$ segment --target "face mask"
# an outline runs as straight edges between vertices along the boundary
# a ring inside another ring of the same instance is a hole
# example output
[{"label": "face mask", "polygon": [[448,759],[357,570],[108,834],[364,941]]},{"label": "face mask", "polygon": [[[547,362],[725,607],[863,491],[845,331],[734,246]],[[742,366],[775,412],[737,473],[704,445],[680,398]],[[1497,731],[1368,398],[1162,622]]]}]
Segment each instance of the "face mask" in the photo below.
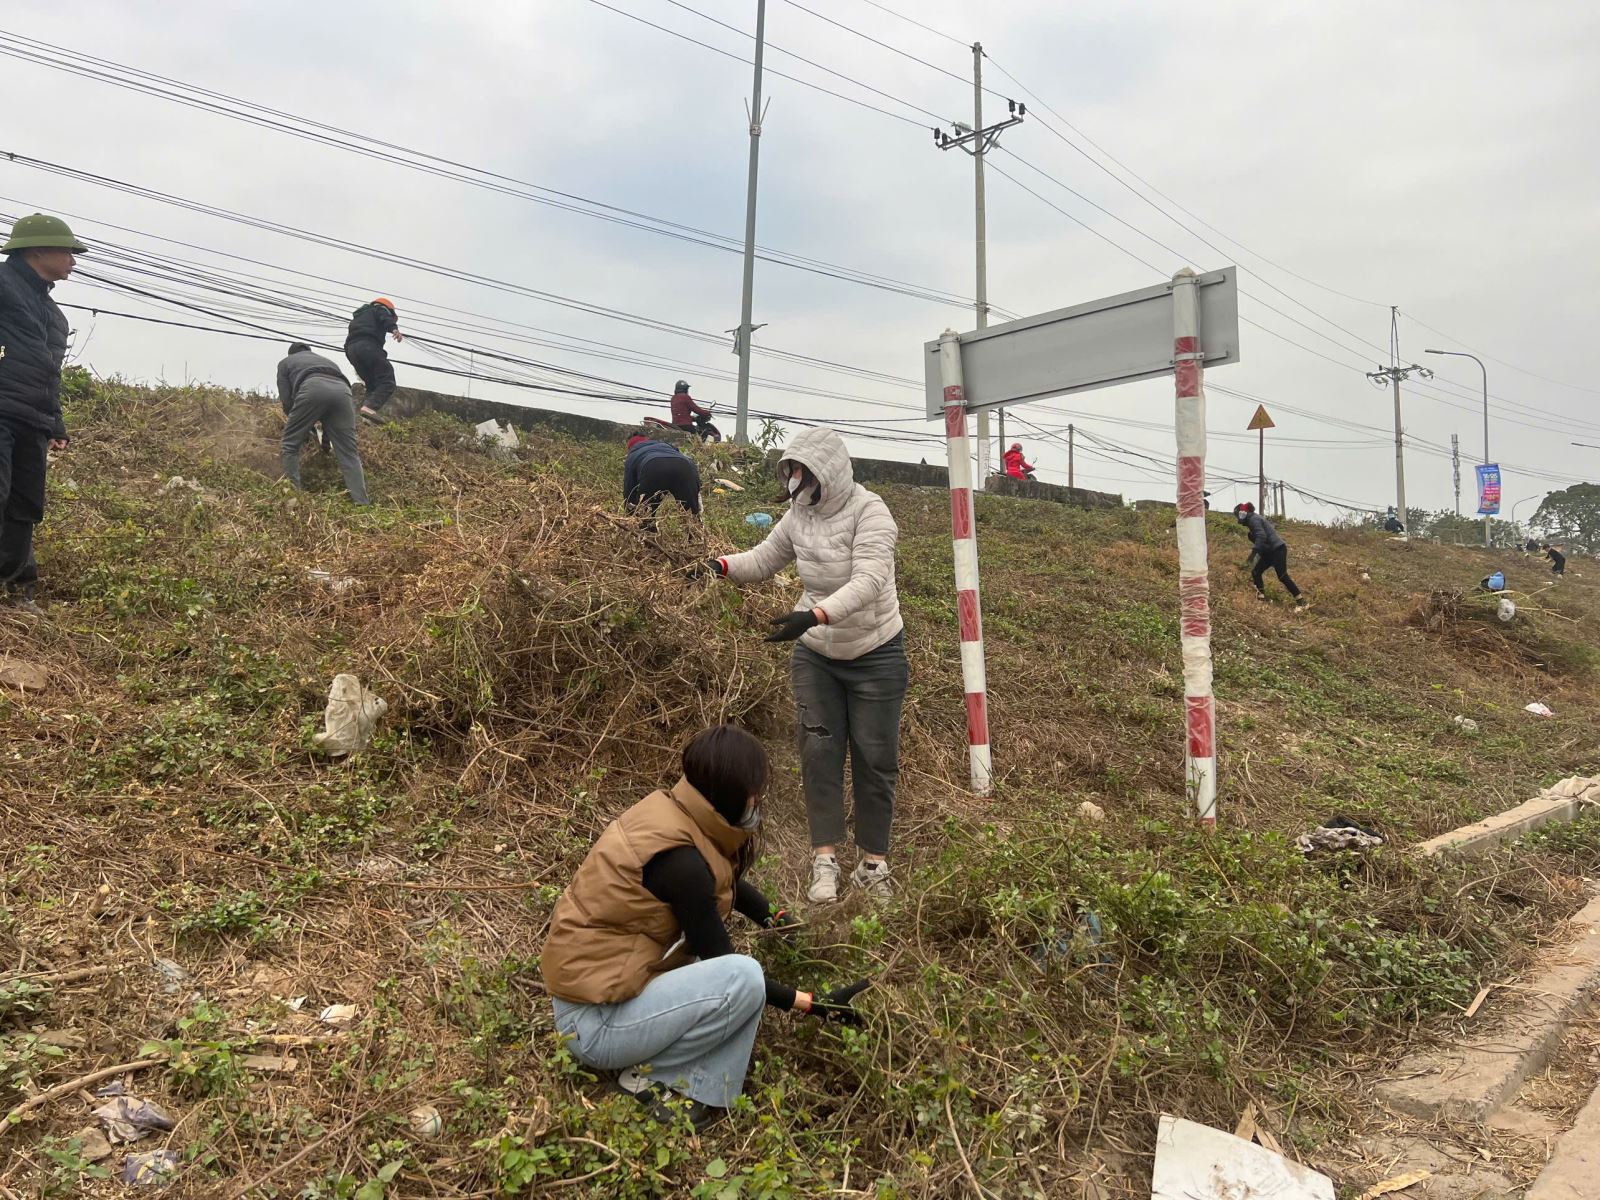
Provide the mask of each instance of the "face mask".
[{"label": "face mask", "polygon": [[793,499],[797,499],[800,490],[804,483],[802,476],[797,473],[788,480],[787,488],[789,496]]},{"label": "face mask", "polygon": [[747,809],[737,827],[747,832],[755,832],[760,829],[762,822],[762,809],[758,804]]}]

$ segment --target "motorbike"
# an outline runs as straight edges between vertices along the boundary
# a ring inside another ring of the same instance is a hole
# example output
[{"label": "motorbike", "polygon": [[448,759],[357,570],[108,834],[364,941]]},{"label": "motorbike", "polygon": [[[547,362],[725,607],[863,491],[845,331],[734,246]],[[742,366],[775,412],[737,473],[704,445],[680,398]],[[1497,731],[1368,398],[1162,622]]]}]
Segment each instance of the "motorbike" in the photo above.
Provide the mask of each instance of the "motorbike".
[{"label": "motorbike", "polygon": [[721,442],[722,435],[711,419],[711,415],[715,410],[715,404],[707,406],[710,411],[705,415],[695,414],[692,426],[680,426],[655,417],[645,417],[643,423],[647,425],[692,434],[702,441]]}]

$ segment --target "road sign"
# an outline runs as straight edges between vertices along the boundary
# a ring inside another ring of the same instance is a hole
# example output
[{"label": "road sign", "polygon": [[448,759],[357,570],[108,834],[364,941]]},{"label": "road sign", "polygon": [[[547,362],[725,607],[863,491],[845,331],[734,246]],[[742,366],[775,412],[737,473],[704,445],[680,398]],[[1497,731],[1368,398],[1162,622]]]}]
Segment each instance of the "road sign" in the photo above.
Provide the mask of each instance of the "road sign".
[{"label": "road sign", "polygon": [[1259,405],[1247,427],[1247,431],[1254,431],[1275,428],[1275,423],[1270,417],[1263,405]]},{"label": "road sign", "polygon": [[[1173,350],[1173,286],[1170,282],[959,335],[967,412],[974,412],[1172,374],[1176,365]],[[1235,268],[1229,267],[1198,276],[1199,325],[1205,367],[1225,365],[1239,360],[1239,323]],[[938,340],[925,343],[925,383],[927,416],[941,418],[945,409]]]}]

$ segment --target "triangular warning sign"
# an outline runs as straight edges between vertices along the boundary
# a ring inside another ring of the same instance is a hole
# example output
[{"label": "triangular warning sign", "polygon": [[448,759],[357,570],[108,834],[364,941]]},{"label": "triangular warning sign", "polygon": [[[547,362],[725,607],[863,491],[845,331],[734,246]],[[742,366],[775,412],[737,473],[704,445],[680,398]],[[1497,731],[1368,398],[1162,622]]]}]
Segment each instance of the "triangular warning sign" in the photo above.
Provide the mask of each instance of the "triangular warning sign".
[{"label": "triangular warning sign", "polygon": [[1268,414],[1264,406],[1258,404],[1256,412],[1247,426],[1247,430],[1253,431],[1274,428],[1275,423]]}]

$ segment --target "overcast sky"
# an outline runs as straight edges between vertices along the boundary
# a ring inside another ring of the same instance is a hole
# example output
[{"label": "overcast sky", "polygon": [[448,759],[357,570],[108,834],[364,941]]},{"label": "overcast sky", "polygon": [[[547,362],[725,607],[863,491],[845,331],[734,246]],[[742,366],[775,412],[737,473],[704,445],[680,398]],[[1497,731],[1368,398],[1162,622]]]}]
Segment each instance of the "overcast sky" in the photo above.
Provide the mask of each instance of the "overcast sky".
[{"label": "overcast sky", "polygon": [[[933,148],[932,118],[972,120],[970,40],[984,42],[986,86],[1030,103],[1028,120],[1004,134],[988,180],[990,301],[1017,315],[1044,311],[1159,282],[1179,267],[1240,266],[1242,362],[1209,372],[1212,476],[1253,476],[1256,451],[1243,426],[1260,397],[1278,423],[1268,442],[1268,475],[1324,496],[1379,507],[1394,502],[1393,403],[1362,376],[1387,358],[1390,304],[1399,305],[1402,361],[1436,365],[1442,387],[1406,387],[1406,434],[1437,447],[1461,436],[1464,510],[1483,443],[1478,368],[1469,360],[1426,357],[1424,348],[1475,349],[1488,363],[1492,457],[1505,463],[1505,505],[1599,473],[1600,419],[1593,371],[1594,264],[1600,261],[1600,173],[1593,150],[1600,97],[1600,7],[1570,3],[1149,3],[1099,6],[884,0],[955,41],[855,0],[771,0],[758,238],[763,246],[965,298],[974,294],[972,160]],[[183,1],[61,4],[11,0],[4,30],[593,201],[738,239],[743,230],[750,66],[585,0],[450,5],[411,2],[237,5]],[[6,56],[0,59],[1,149],[582,303],[718,335],[739,322],[740,256],[428,175]],[[680,374],[733,417],[729,347],[243,225],[0,159],[0,213],[72,212],[79,236],[257,276],[317,312],[344,313],[377,293],[396,298],[405,328],[666,393]],[[757,377],[850,397],[825,398],[757,385],[753,409],[928,434],[920,389],[880,377],[920,380],[923,341],[974,324],[971,310],[762,262],[756,276],[757,344],[873,372],[851,375],[758,354]],[[1171,384],[1146,383],[1018,409],[1011,426],[1050,481],[1065,481],[1067,421],[1082,429],[1077,482],[1138,497],[1171,495]],[[81,359],[99,373],[266,388],[280,346],[72,311]],[[755,0],[607,0],[607,4],[746,59],[753,41],[704,17],[754,32]],[[1407,500],[1431,509],[1454,505],[1449,454],[1408,445]],[[214,325],[226,322],[97,289],[81,278],[58,288],[57,299]],[[336,322],[221,298],[236,316],[341,342]],[[478,383],[473,393],[629,419],[639,410]],[[943,461],[941,444],[852,439],[857,453]],[[225,311],[182,279],[145,281],[147,289]],[[462,391],[461,381],[401,366],[402,384]],[[608,359],[547,346],[551,338],[590,340]],[[864,101],[870,109],[772,75],[776,70]],[[520,342],[487,331],[491,322],[523,325]],[[1300,499],[1293,513],[1329,517],[1336,511]],[[1215,483],[1224,502],[1254,489]],[[444,361],[408,344],[396,357]],[[987,96],[986,121],[1006,108]]]}]

